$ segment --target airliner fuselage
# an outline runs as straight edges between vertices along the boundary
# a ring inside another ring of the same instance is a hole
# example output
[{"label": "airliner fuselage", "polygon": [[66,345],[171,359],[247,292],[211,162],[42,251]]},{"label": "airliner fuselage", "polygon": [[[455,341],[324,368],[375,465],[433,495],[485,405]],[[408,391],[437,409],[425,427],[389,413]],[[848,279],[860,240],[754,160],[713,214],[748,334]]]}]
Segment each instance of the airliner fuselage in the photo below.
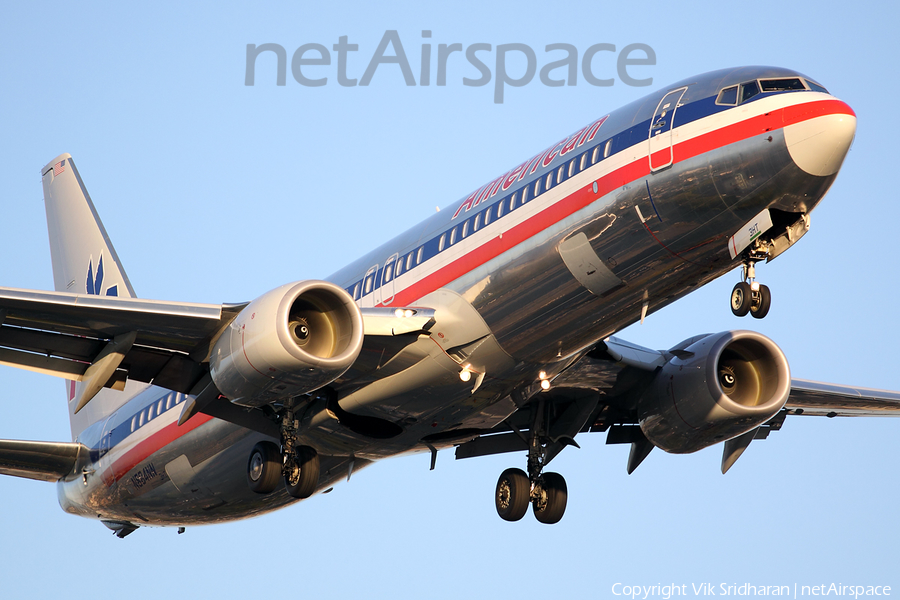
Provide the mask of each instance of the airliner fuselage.
[{"label": "airliner fuselage", "polygon": [[[325,490],[372,461],[407,452],[426,452],[451,447],[501,423],[604,339],[742,264],[752,267],[763,239],[771,261],[807,231],[810,213],[832,185],[855,133],[855,112],[811,79],[785,68],[743,67],[688,78],[596,119],[329,277],[361,307],[426,307],[435,313],[430,332],[375,367],[370,376],[337,378],[330,398],[312,397],[293,413],[300,438],[322,457],[318,490]],[[81,475],[58,482],[60,503],[69,512],[103,520],[155,525],[186,525],[239,519],[279,508],[296,500],[281,488],[269,494],[254,493],[247,486],[248,455],[257,443],[278,438],[200,413],[178,425],[188,395],[152,385],[129,383],[125,390],[136,394],[112,414],[81,432],[77,440],[91,451]]]}]

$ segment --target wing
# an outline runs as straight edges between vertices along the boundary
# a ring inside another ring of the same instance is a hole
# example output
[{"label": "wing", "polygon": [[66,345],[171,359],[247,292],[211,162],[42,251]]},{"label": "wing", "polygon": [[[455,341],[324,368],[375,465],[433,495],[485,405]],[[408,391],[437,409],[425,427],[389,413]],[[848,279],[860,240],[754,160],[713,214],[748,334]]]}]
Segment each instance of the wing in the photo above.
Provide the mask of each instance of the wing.
[{"label": "wing", "polygon": [[79,381],[83,380],[92,364],[118,339],[131,342],[117,346],[122,359],[101,386],[117,387],[128,379],[155,384],[188,394],[204,374],[203,364],[207,359],[210,345],[222,328],[231,322],[244,305],[208,305],[0,288],[0,363]]},{"label": "wing", "polygon": [[[99,386],[122,388],[126,379],[149,383],[187,394],[192,393],[207,375],[210,348],[223,330],[247,304],[210,305],[0,288],[0,363],[83,382],[99,371]],[[433,310],[417,308],[415,317],[399,320],[394,317],[396,309],[362,308],[365,336],[361,355],[340,381],[358,380],[379,369],[415,339],[435,314]],[[106,359],[106,370],[97,368]]]},{"label": "wing", "polygon": [[[702,354],[707,340],[721,339],[725,348],[739,332],[696,336],[667,351],[651,350],[611,337],[574,362],[555,379],[549,394],[534,390],[517,412],[493,429],[480,432],[459,444],[456,453],[457,459],[526,450],[536,408],[546,415],[549,423],[541,434],[546,444],[548,462],[567,445],[575,445],[574,436],[583,432],[607,432],[607,444],[632,444],[627,471],[632,473],[655,446],[674,452],[692,452],[724,440],[722,471],[727,471],[753,440],[766,438],[771,432],[780,430],[788,416],[900,416],[900,393],[896,392],[791,379],[787,396],[751,425],[744,424],[727,435],[707,419],[716,412],[718,400],[711,398],[704,406],[702,398],[709,395],[710,379],[729,374],[739,380],[748,381],[750,372],[727,364],[741,354],[751,362],[762,361],[756,333],[752,345],[732,346],[731,354]],[[710,431],[705,439],[686,449],[672,446],[703,428]],[[684,421],[695,402],[703,409],[693,413],[693,424]],[[760,379],[774,376],[776,371],[759,370]],[[667,423],[662,437],[654,422]],[[723,393],[739,398],[740,388]],[[676,432],[680,423],[686,423],[688,431]],[[707,362],[718,367],[726,364],[726,369],[708,369]],[[691,380],[691,370],[704,374]],[[648,423],[652,434],[644,435]],[[641,410],[648,405],[652,410]]]},{"label": "wing", "polygon": [[834,417],[877,416],[900,416],[900,393],[889,391],[816,382],[792,378],[791,392],[785,407],[789,410],[789,414]]}]

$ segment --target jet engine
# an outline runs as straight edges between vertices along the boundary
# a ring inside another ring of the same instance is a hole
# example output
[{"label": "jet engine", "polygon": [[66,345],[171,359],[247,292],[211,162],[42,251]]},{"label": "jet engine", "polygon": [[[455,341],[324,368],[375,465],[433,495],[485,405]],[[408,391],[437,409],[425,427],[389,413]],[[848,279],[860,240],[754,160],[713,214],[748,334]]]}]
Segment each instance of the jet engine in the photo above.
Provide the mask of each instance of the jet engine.
[{"label": "jet engine", "polygon": [[284,285],[261,296],[245,307],[215,342],[210,357],[210,373],[217,388],[235,404],[254,407],[268,404],[278,399],[311,392],[330,383],[347,371],[360,353],[364,334],[361,312],[346,291],[331,283],[311,280]]},{"label": "jet engine", "polygon": [[639,422],[644,435],[656,446],[670,453],[690,453],[750,431],[772,418],[786,403],[790,390],[790,374],[787,359],[778,346],[768,338],[752,331],[729,331],[694,339],[687,347],[670,351],[674,357],[662,367],[648,388],[644,390],[638,401]]}]

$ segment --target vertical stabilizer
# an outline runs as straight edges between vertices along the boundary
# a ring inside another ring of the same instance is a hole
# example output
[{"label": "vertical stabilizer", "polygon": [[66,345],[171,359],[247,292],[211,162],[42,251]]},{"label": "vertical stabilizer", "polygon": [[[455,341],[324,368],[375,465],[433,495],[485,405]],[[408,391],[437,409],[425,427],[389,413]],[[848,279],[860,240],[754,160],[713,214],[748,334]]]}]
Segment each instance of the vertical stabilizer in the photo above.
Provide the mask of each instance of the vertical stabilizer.
[{"label": "vertical stabilizer", "polygon": [[56,291],[108,296],[135,297],[133,289],[70,155],[62,154],[54,159],[42,169],[42,181],[49,234],[54,281]]},{"label": "vertical stabilizer", "polygon": [[[51,161],[41,171],[50,245],[55,290],[80,294],[126,297],[135,297],[134,291],[70,155],[62,154]],[[100,391],[84,409],[74,414],[75,409],[84,390],[84,383],[66,382],[71,426],[73,438],[87,426],[110,415],[141,386],[130,382],[124,392],[107,389]]]}]

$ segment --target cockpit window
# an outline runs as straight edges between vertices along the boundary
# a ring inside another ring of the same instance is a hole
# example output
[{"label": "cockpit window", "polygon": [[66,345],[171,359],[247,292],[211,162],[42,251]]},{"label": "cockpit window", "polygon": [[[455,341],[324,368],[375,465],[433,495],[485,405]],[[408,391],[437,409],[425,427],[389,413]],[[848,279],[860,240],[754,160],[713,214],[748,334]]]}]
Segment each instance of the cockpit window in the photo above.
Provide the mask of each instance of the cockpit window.
[{"label": "cockpit window", "polygon": [[745,102],[754,96],[760,93],[759,87],[756,81],[753,81],[741,84],[741,90],[740,101],[741,103]]},{"label": "cockpit window", "polygon": [[829,93],[826,88],[816,83],[811,80],[807,79],[806,82],[811,90],[820,92],[825,93]]},{"label": "cockpit window", "polygon": [[721,105],[728,105],[733,106],[737,104],[737,96],[738,86],[731,86],[720,91],[720,92],[716,100],[716,104]]},{"label": "cockpit window", "polygon": [[789,91],[794,90],[804,90],[806,89],[800,78],[783,78],[781,79],[763,79],[759,81],[763,92]]}]

